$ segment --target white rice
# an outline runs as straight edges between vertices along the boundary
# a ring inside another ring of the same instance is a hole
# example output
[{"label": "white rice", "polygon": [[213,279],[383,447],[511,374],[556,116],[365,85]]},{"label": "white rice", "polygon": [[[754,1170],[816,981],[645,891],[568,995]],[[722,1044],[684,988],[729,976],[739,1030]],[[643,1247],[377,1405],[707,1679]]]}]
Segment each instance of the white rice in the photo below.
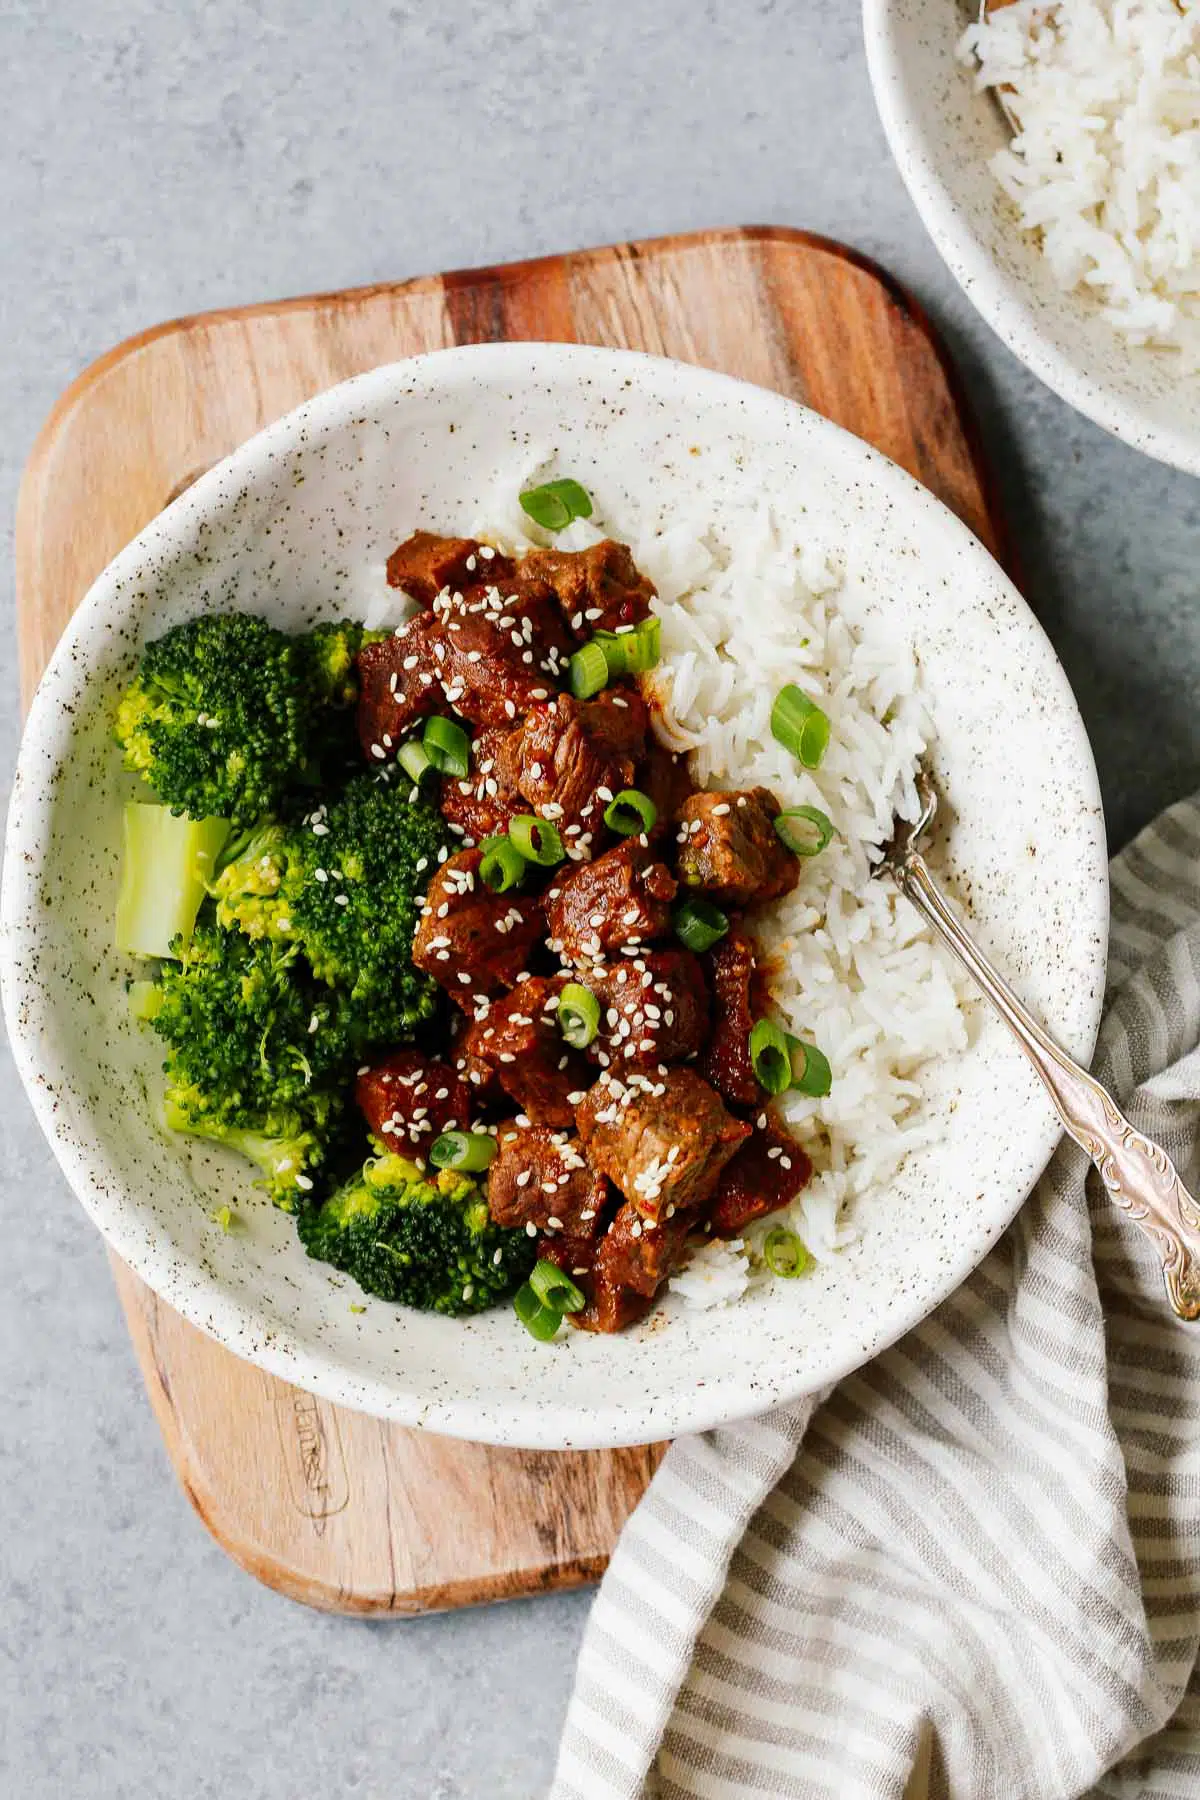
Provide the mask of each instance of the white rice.
[{"label": "white rice", "polygon": [[986,24],[970,25],[959,43],[959,57],[976,68],[978,88],[999,88],[1022,129],[988,165],[1028,229],[1037,233],[1058,286],[1094,293],[1102,314],[1130,343],[1179,350],[1189,371],[1200,368],[1200,0],[1020,0],[992,11]]}]

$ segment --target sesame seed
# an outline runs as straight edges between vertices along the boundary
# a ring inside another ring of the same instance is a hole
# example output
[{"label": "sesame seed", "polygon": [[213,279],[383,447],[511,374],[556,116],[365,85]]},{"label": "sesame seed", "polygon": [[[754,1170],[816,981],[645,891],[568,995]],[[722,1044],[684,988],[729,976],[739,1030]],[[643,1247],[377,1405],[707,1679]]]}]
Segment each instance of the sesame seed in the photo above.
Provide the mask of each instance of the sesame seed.
[{"label": "sesame seed", "polygon": [[341,906],[347,906],[349,903],[349,897],[345,894],[338,894],[334,896],[335,903]]}]

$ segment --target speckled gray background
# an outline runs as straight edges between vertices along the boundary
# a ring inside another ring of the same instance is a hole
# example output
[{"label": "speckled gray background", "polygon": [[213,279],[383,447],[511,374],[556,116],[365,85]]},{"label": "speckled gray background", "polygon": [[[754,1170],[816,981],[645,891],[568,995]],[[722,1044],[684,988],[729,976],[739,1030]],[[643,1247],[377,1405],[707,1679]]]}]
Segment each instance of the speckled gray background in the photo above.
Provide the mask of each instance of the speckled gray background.
[{"label": "speckled gray background", "polygon": [[[11,627],[11,518],[21,463],[57,392],[91,359],[127,333],[180,312],[716,223],[777,220],[841,236],[887,263],[929,306],[965,370],[1028,571],[1027,591],[1062,655],[1094,737],[1114,846],[1200,779],[1200,484],[1126,452],[1035,384],[975,319],[940,266],[892,168],[872,106],[852,0],[654,0],[439,0],[438,5],[125,0],[12,0],[0,19],[6,114],[0,146],[0,454],[7,618]],[[6,1061],[0,1077],[0,1745],[0,1791],[36,1800],[167,1794],[174,1800],[292,1800],[299,1795],[527,1800],[545,1787],[587,1599],[571,1595],[415,1623],[375,1625],[315,1617],[256,1587],[207,1538],[174,1484],[142,1394],[99,1243],[53,1167]],[[19,724],[11,634],[0,683],[0,766],[10,768]]]}]

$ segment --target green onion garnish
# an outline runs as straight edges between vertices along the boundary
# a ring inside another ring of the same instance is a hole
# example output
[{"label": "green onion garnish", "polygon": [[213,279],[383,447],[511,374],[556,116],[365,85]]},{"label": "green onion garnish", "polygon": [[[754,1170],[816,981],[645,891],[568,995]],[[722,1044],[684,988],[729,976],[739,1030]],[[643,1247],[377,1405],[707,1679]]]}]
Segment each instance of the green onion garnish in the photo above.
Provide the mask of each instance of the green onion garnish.
[{"label": "green onion garnish", "polygon": [[661,622],[656,616],[644,620],[634,627],[619,632],[599,631],[592,641],[601,647],[606,659],[609,675],[613,678],[645,672],[656,666],[661,657]]},{"label": "green onion garnish", "polygon": [[529,1284],[543,1305],[559,1314],[581,1311],[586,1303],[586,1296],[573,1280],[548,1259],[539,1259],[530,1275]]},{"label": "green onion garnish", "polygon": [[824,849],[836,834],[829,816],[817,807],[804,805],[783,810],[774,821],[776,833],[788,849],[805,858],[816,856]]},{"label": "green onion garnish", "polygon": [[419,783],[426,772],[434,766],[422,743],[414,738],[406,742],[399,751],[397,761],[415,783]]},{"label": "green onion garnish", "polygon": [[704,952],[726,935],[729,929],[729,918],[714,905],[701,899],[687,899],[675,912],[673,922],[675,933],[685,946],[695,952]]},{"label": "green onion garnish", "polygon": [[506,836],[491,836],[483,840],[481,847],[483,854],[479,869],[480,878],[492,892],[503,893],[520,886],[527,871],[528,863]]},{"label": "green onion garnish", "polygon": [[547,868],[562,861],[565,853],[561,837],[553,825],[535,815],[518,815],[509,823],[509,840],[525,860]]},{"label": "green onion garnish", "polygon": [[832,1085],[832,1072],[828,1059],[819,1048],[789,1035],[787,1040],[791,1073],[790,1085],[792,1089],[810,1097],[824,1097],[830,1093]]},{"label": "green onion garnish", "polygon": [[749,1039],[750,1056],[758,1082],[769,1094],[776,1095],[785,1091],[792,1083],[792,1066],[787,1034],[771,1020],[761,1019],[753,1025]]},{"label": "green onion garnish", "polygon": [[776,1227],[770,1231],[763,1244],[763,1255],[767,1265],[775,1275],[785,1279],[794,1279],[802,1273],[808,1264],[808,1253],[796,1234],[782,1227]]},{"label": "green onion garnish", "polygon": [[554,1338],[563,1322],[561,1313],[543,1304],[539,1298],[531,1282],[527,1281],[514,1295],[513,1306],[515,1312],[531,1336],[540,1341],[547,1342]]},{"label": "green onion garnish", "polygon": [[770,720],[772,735],[807,768],[814,769],[820,765],[829,742],[830,724],[828,716],[794,684],[788,684],[780,691],[773,705]]},{"label": "green onion garnish", "polygon": [[604,648],[597,642],[593,640],[586,643],[570,657],[568,668],[571,693],[578,699],[587,699],[604,689],[609,679],[610,671]]},{"label": "green onion garnish", "polygon": [[583,1049],[592,1042],[597,1033],[600,1017],[599,1001],[593,992],[581,984],[572,982],[565,985],[560,994],[557,1016],[559,1027],[565,1041],[574,1048]]},{"label": "green onion garnish", "polygon": [[451,1130],[440,1135],[429,1148],[429,1159],[435,1168],[452,1170],[465,1173],[481,1172],[489,1167],[497,1153],[496,1139],[486,1133]]},{"label": "green onion garnish", "polygon": [[649,796],[637,789],[626,789],[617,794],[605,810],[603,815],[606,825],[619,836],[628,837],[652,830],[657,819],[657,808]]},{"label": "green onion garnish", "polygon": [[438,771],[461,779],[467,776],[469,769],[470,744],[467,735],[456,722],[435,715],[426,722],[422,739],[423,749],[429,761]]},{"label": "green onion garnish", "polygon": [[593,511],[592,501],[586,490],[575,480],[565,477],[522,492],[519,496],[520,504],[525,513],[544,529],[554,532],[562,530],[576,518],[590,518]]}]

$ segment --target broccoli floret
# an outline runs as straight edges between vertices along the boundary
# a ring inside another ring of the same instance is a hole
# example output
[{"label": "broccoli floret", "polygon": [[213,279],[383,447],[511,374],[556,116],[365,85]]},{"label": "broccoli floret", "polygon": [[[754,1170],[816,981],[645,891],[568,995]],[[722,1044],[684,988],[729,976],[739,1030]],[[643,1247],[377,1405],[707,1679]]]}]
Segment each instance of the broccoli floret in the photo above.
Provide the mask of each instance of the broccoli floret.
[{"label": "broccoli floret", "polygon": [[350,780],[340,796],[294,824],[265,823],[223,870],[214,885],[218,922],[256,938],[300,947],[317,977],[345,995],[345,1015],[353,1021],[360,1045],[401,1043],[434,1012],[435,983],[412,965],[411,954],[421,895],[447,841],[445,826],[436,808],[400,793],[368,774]]},{"label": "broccoli floret", "polygon": [[536,1257],[534,1241],[523,1231],[505,1229],[490,1222],[486,1199],[473,1179],[446,1170],[428,1180],[411,1161],[391,1153],[373,1160],[320,1205],[300,1211],[298,1232],[309,1255],[345,1271],[367,1292],[390,1301],[450,1315],[482,1311],[514,1291],[527,1276]]},{"label": "broccoli floret", "polygon": [[119,704],[115,728],[128,768],[144,775],[163,804],[196,819],[219,816],[244,827],[280,805],[291,789],[313,785],[319,763],[349,748],[351,709],[358,694],[353,661],[367,633],[351,622],[322,625],[307,635],[289,636],[253,614],[233,613],[202,616],[175,627],[146,647],[137,676]]},{"label": "broccoli floret", "polygon": [[115,927],[116,948],[124,953],[150,957],[167,956],[173,941],[188,942],[217,859],[229,835],[229,823],[219,819],[196,820],[179,817],[165,807],[129,801],[124,808],[124,853]]},{"label": "broccoli floret", "polygon": [[314,1188],[314,1172],[325,1160],[325,1145],[315,1132],[305,1129],[299,1113],[285,1111],[265,1115],[254,1128],[230,1124],[204,1110],[205,1095],[195,1090],[171,1088],[164,1103],[164,1119],[170,1129],[219,1143],[240,1153],[258,1165],[262,1175],[258,1184],[283,1211],[295,1211],[302,1197]]},{"label": "broccoli floret", "polygon": [[187,947],[177,942],[153,989],[137,983],[130,994],[134,1010],[166,1043],[167,1113],[170,1126],[226,1142],[252,1156],[263,1168],[273,1198],[312,1188],[309,1172],[322,1162],[344,1114],[358,1048],[347,1026],[343,999],[307,973],[297,949],[229,932],[202,918]]}]

